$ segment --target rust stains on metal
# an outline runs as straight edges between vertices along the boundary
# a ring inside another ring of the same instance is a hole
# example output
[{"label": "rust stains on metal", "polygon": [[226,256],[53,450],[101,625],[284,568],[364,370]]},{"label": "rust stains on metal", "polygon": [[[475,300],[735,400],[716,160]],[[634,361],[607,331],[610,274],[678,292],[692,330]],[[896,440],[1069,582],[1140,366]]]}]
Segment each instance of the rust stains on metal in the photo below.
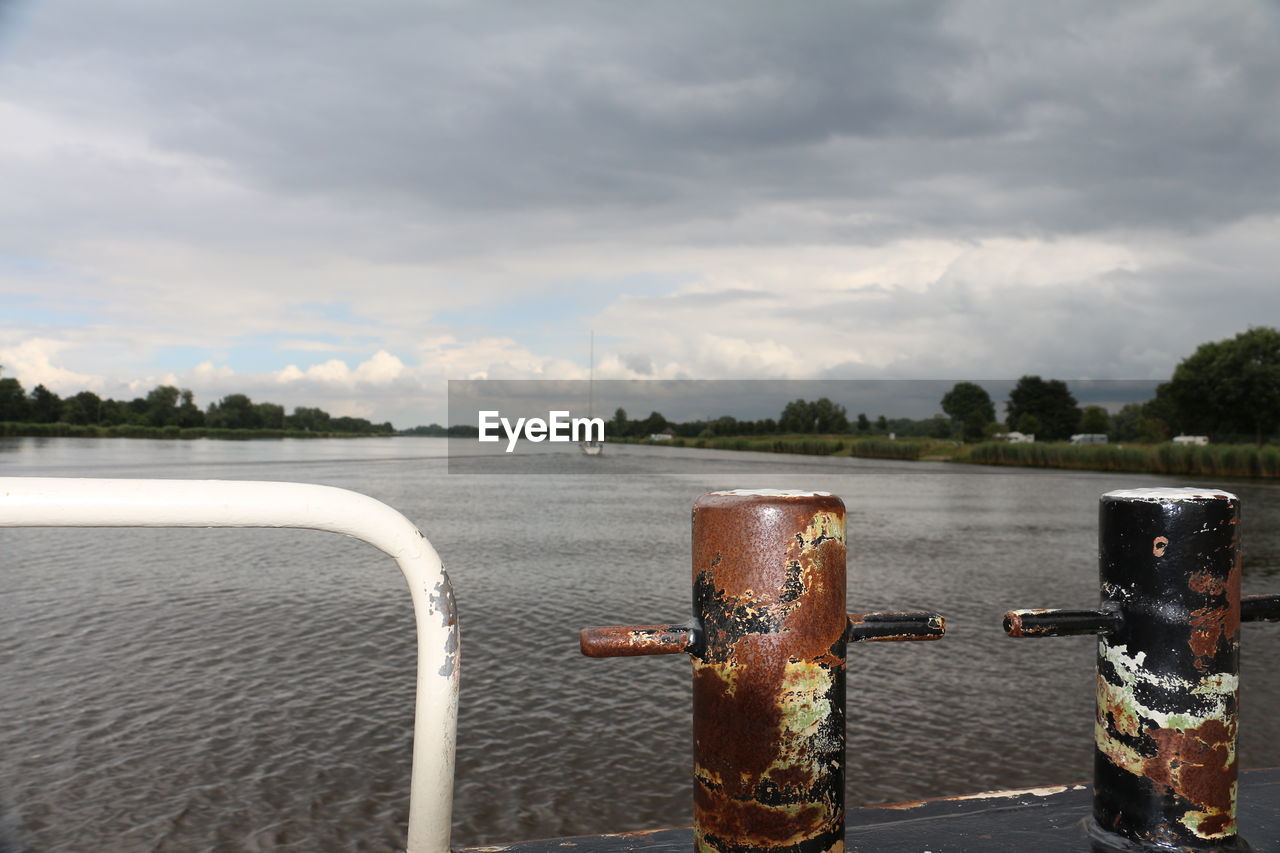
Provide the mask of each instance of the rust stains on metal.
[{"label": "rust stains on metal", "polygon": [[1097,751],[1114,767],[1146,780],[1165,805],[1165,816],[1139,830],[1139,837],[1153,842],[1177,842],[1189,830],[1197,837],[1212,839],[1235,835],[1236,725],[1235,715],[1226,715],[1224,710],[1234,705],[1234,679],[1223,679],[1196,687],[1208,696],[1217,686],[1217,700],[1208,704],[1203,715],[1192,713],[1173,714],[1150,708],[1137,699],[1139,683],[1149,690],[1158,686],[1161,679],[1119,653],[1112,653],[1120,686],[1098,675]]},{"label": "rust stains on metal", "polygon": [[1201,725],[1183,730],[1175,728],[1158,729],[1150,733],[1157,749],[1156,755],[1147,759],[1148,769],[1144,774],[1156,784],[1171,790],[1174,796],[1188,802],[1193,808],[1183,813],[1182,821],[1202,837],[1213,838],[1236,833],[1235,816],[1236,759],[1235,755],[1236,727],[1233,720],[1230,725],[1219,719],[1208,719]]},{"label": "rust stains on metal", "polygon": [[1121,623],[1121,617],[1118,611],[1111,609],[1083,610],[1041,609],[1019,609],[1006,612],[1003,619],[1003,629],[1010,637],[1044,637],[1109,633],[1115,631]]},{"label": "rust stains on metal", "polygon": [[1162,557],[1169,543],[1168,537],[1158,536],[1153,541],[1152,554],[1157,557]]},{"label": "rust stains on metal", "polygon": [[801,802],[770,805],[755,799],[743,799],[722,795],[711,786],[699,784],[694,789],[695,841],[698,850],[707,851],[748,848],[754,850],[777,848],[794,848],[813,849],[814,839],[821,839],[823,850],[843,851],[843,841],[830,836],[828,829],[833,820],[843,826],[844,814],[833,815],[828,807],[818,804]]},{"label": "rust stains on metal", "polygon": [[794,846],[811,853],[843,848],[843,803],[845,580],[844,506],[840,499],[825,495],[734,495],[706,495],[694,505],[693,570],[695,613],[704,639],[694,657],[695,832],[699,849],[709,851],[767,850]]},{"label": "rust stains on metal", "polygon": [[1010,610],[1005,613],[1002,626],[1008,636],[1015,637],[1022,637],[1027,635],[1023,625],[1023,621],[1024,615],[1029,615],[1045,611],[1027,610]]},{"label": "rust stains on metal", "polygon": [[661,625],[642,626],[607,626],[582,629],[579,633],[581,654],[591,657],[616,657],[673,654],[686,651],[693,641],[694,630],[687,626]]},{"label": "rust stains on metal", "polygon": [[1221,647],[1237,643],[1240,625],[1241,575],[1239,560],[1235,558],[1226,579],[1205,571],[1193,573],[1189,581],[1190,590],[1204,597],[1205,605],[1192,610],[1190,620],[1191,632],[1188,644],[1196,658],[1195,665],[1198,670],[1204,671],[1208,669],[1212,659]]}]

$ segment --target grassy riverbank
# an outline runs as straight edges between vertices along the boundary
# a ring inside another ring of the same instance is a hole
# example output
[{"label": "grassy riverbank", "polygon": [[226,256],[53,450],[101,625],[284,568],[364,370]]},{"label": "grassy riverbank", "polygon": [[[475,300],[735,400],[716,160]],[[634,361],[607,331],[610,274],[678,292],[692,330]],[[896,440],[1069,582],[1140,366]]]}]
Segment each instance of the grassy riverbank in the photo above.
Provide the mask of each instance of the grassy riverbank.
[{"label": "grassy riverbank", "polygon": [[922,439],[903,439],[891,441],[883,437],[857,437],[836,434],[820,435],[793,434],[773,436],[723,436],[703,438],[677,438],[666,442],[626,439],[627,443],[635,443],[711,449],[734,450],[828,456],[851,456],[868,458],[915,459],[948,455],[958,449],[954,443]]},{"label": "grassy riverbank", "polygon": [[0,422],[0,437],[60,437],[83,438],[219,439],[232,440],[298,438],[343,438],[366,437],[390,434],[369,432],[358,433],[278,429],[234,429],[172,426],[158,427],[139,425],[77,425],[62,423],[40,423]]},{"label": "grassy riverbank", "polygon": [[882,437],[856,437],[845,435],[787,435],[779,436],[730,436],[673,440],[669,442],[641,442],[681,447],[835,456],[916,460],[922,459],[992,465],[1164,474],[1184,476],[1218,476],[1268,478],[1280,477],[1280,446],[1222,445],[1193,446],[1168,444],[1074,445],[1066,443],[1036,443],[1028,444],[986,443],[963,445],[948,441],[913,438],[892,440]]},{"label": "grassy riverbank", "polygon": [[985,464],[1199,476],[1221,476],[1267,478],[1280,477],[1280,448],[1273,445],[1217,445],[1195,446],[1165,444],[1151,445],[1129,444],[1123,445],[1018,444],[984,443],[968,448],[963,461]]}]

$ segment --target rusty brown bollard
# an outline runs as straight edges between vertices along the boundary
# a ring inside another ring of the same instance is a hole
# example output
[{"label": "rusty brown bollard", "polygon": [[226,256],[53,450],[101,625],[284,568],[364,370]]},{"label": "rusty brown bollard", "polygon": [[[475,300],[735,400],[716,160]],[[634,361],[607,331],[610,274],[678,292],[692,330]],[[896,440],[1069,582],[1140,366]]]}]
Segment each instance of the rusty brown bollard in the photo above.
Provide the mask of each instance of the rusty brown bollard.
[{"label": "rusty brown bollard", "polygon": [[1101,605],[1097,610],[1014,610],[1005,615],[1005,631],[1016,637],[1098,634],[1093,822],[1088,827],[1094,851],[1187,851],[1239,853],[1250,849],[1236,831],[1238,631],[1241,621],[1272,621],[1280,617],[1280,596],[1250,596],[1244,608],[1240,594],[1239,501],[1222,490],[1166,489],[1115,490],[1101,497],[1099,538]]},{"label": "rusty brown bollard", "polygon": [[932,613],[876,613],[846,614],[845,506],[839,498],[822,492],[720,491],[700,497],[693,506],[693,620],[687,625],[616,626],[584,629],[580,634],[582,653],[594,657],[687,652],[693,657],[694,797],[695,843],[698,853],[822,853],[844,849],[845,650],[847,641],[937,639],[944,633],[943,617]]}]

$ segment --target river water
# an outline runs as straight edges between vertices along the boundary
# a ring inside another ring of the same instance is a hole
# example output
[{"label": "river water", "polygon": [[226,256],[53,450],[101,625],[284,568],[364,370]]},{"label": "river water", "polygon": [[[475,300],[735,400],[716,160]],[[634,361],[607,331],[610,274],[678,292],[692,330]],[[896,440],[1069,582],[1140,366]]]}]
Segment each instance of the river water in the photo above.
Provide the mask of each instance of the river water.
[{"label": "river water", "polygon": [[[797,488],[833,491],[849,505],[849,609],[937,609],[948,618],[948,638],[936,643],[866,644],[849,649],[848,800],[852,805],[1089,780],[1091,774],[1093,639],[1009,640],[998,625],[1008,607],[1096,605],[1097,499],[1110,488],[1182,484],[1161,477],[621,446],[601,458],[561,458],[560,471],[580,465],[613,476],[449,474],[443,439],[393,438],[266,442],[0,439],[0,476],[158,477],[286,480],[351,488],[391,504],[420,526],[447,562],[458,595],[463,643],[454,845],[690,824],[690,664],[682,656],[588,661],[577,651],[576,632],[583,625],[678,622],[689,614],[689,508],[699,493],[726,488]],[[4,530],[0,539],[0,848],[9,851],[392,851],[402,844],[407,811],[414,661],[413,623],[407,590],[395,564],[370,547],[341,537],[305,531]],[[1241,765],[1280,766],[1280,625],[1244,626]],[[1280,491],[1270,483],[1214,482],[1243,498],[1244,592],[1280,592]]]}]

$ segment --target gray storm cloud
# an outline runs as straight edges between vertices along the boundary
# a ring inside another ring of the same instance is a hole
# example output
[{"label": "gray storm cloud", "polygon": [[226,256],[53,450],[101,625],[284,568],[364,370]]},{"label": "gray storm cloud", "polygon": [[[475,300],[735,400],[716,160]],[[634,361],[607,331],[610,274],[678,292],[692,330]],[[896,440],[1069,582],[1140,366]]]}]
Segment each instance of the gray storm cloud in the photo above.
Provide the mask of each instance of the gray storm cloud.
[{"label": "gray storm cloud", "polygon": [[[161,147],[212,159],[252,186],[279,192],[400,203],[424,216],[569,212],[602,228],[652,225],[668,216],[722,218],[765,202],[792,200],[874,215],[867,226],[831,224],[829,236],[910,236],[925,228],[967,235],[997,229],[1071,231],[1129,227],[1191,227],[1275,210],[1280,113],[1266,107],[1280,73],[1275,9],[1265,4],[1149,4],[831,3],[795,8],[761,3],[553,3],[177,4],[135,3],[34,4],[7,83],[29,97],[52,74],[113,95],[95,109],[128,113]],[[778,241],[813,238],[808,232],[775,234]]]}]

